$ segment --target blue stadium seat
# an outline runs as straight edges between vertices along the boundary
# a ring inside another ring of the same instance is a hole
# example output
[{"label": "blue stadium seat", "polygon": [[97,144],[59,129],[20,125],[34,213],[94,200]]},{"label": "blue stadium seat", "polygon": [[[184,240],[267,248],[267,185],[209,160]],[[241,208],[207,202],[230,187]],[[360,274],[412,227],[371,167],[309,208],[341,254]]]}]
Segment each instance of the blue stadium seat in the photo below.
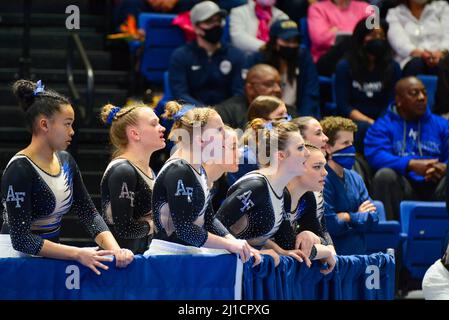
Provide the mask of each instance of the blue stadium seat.
[{"label": "blue stadium seat", "polygon": [[[336,111],[335,96],[335,92],[333,84],[334,82],[334,76],[330,77],[323,76],[319,76],[320,91],[324,86],[332,86],[332,102],[325,103],[325,115],[335,115]],[[301,36],[301,45],[305,47],[310,50],[311,46],[311,42],[308,28],[307,17],[299,19],[299,29]]]},{"label": "blue stadium seat", "polygon": [[383,203],[380,201],[373,201],[377,209],[379,216],[379,223],[373,229],[366,233],[367,253],[375,253],[380,251],[385,252],[389,248],[398,249],[402,239],[401,236],[401,227],[398,221],[386,221],[385,211]]},{"label": "blue stadium seat", "polygon": [[324,84],[324,86],[326,85],[331,86],[332,97],[332,101],[328,102],[325,103],[325,114],[328,115],[336,115],[337,112],[336,97],[335,74],[333,74],[332,77],[319,76],[320,89]]},{"label": "blue stadium seat", "polygon": [[307,18],[305,17],[300,19],[299,20],[299,29],[301,36],[301,44],[308,48],[310,51],[311,43],[310,38],[308,30]]},{"label": "blue stadium seat", "polygon": [[435,94],[437,86],[437,83],[438,77],[433,75],[417,75],[418,78],[422,81],[426,88],[429,108],[433,111],[434,107],[435,99]]},{"label": "blue stadium seat", "polygon": [[401,201],[400,211],[402,231],[407,234],[407,238],[403,245],[403,263],[410,273],[412,279],[422,279],[427,269],[441,256],[443,249],[443,245],[449,226],[449,216],[446,210],[445,202]]},{"label": "blue stadium seat", "polygon": [[139,15],[139,28],[145,29],[145,39],[144,50],[141,62],[140,70],[147,80],[153,83],[162,84],[164,79],[163,73],[168,69],[171,54],[176,48],[185,44],[185,39],[182,30],[176,26],[172,26],[172,22],[176,15],[168,14],[143,13]]}]

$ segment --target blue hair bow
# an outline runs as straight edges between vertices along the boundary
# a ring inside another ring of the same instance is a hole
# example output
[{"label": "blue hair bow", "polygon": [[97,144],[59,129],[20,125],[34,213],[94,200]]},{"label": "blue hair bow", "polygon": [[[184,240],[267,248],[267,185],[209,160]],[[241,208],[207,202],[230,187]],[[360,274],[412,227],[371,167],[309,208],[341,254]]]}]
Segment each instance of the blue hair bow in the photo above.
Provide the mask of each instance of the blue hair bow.
[{"label": "blue hair bow", "polygon": [[35,96],[39,93],[44,92],[44,90],[45,86],[43,85],[41,80],[38,80],[36,84],[36,87],[34,91],[33,90],[33,95]]},{"label": "blue hair bow", "polygon": [[193,105],[184,105],[178,112],[173,115],[173,119],[177,121],[178,120],[186,113],[190,110],[196,107]]},{"label": "blue hair bow", "polygon": [[270,121],[264,124],[264,128],[268,130],[269,131],[273,130],[273,123]]},{"label": "blue hair bow", "polygon": [[108,115],[107,122],[110,126],[111,125],[113,120],[116,115],[121,109],[120,107],[113,107],[109,113]]}]

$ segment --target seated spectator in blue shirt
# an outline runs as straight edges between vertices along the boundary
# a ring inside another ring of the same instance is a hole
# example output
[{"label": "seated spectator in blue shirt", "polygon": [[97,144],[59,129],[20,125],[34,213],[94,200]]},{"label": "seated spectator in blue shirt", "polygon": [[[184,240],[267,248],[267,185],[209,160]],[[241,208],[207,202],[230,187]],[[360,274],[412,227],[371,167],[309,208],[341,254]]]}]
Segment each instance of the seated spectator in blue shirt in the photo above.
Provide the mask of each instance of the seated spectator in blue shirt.
[{"label": "seated spectator in blue shirt", "polygon": [[171,56],[169,68],[169,82],[174,98],[197,106],[214,105],[234,95],[243,95],[243,83],[242,70],[245,60],[244,54],[236,48],[220,42],[223,31],[225,11],[220,9],[216,4],[210,1],[204,1],[194,6],[191,11],[190,16],[196,35],[196,40],[175,50]]},{"label": "seated spectator in blue shirt", "polygon": [[334,243],[337,255],[366,254],[367,249],[365,235],[379,220],[376,208],[369,197],[367,189],[360,175],[351,169],[355,162],[355,149],[353,145],[354,133],[358,128],[352,120],[340,117],[328,117],[321,121],[323,132],[329,139],[326,146],[326,151],[328,155],[328,163],[326,167],[328,174],[325,181],[324,194],[326,225]]},{"label": "seated spectator in blue shirt", "polygon": [[415,77],[402,78],[397,84],[395,103],[389,109],[387,114],[377,120],[369,129],[365,138],[365,156],[370,166],[377,170],[372,183],[372,194],[374,199],[381,200],[384,204],[388,220],[399,220],[400,201],[405,200],[444,201],[445,177],[449,155],[449,121],[441,117],[431,113],[427,106],[427,95],[423,83]]},{"label": "seated spectator in blue shirt", "polygon": [[319,96],[319,85],[318,74],[310,53],[307,48],[300,46],[299,39],[299,32],[297,24],[291,20],[278,20],[270,27],[270,38],[266,45],[261,48],[260,52],[255,53],[248,58],[247,66],[251,66],[257,63],[266,63],[271,65],[279,71],[282,81],[282,99],[288,105],[296,107],[297,113],[301,116],[312,116],[320,119]]},{"label": "seated spectator in blue shirt", "polygon": [[335,90],[338,115],[352,119],[357,125],[358,129],[355,135],[355,146],[357,151],[363,153],[363,141],[366,131],[375,120],[385,112],[388,106],[394,99],[394,86],[401,76],[401,70],[399,64],[393,60],[391,49],[386,39],[387,25],[383,20],[378,28],[370,28],[367,19],[363,19],[355,26],[351,41],[352,48],[347,52],[346,57],[337,64],[335,76]]}]

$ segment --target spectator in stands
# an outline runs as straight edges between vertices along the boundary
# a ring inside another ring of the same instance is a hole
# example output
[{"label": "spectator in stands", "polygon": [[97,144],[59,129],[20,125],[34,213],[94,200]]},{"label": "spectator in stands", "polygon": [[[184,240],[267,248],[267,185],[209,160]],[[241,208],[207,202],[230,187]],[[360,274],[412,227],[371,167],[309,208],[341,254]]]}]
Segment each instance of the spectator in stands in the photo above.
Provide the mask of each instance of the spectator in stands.
[{"label": "spectator in stands", "polygon": [[164,133],[165,128],[159,124],[159,120],[151,108],[143,104],[137,103],[121,108],[108,104],[103,107],[101,113],[101,118],[104,123],[110,126],[110,139],[114,149],[113,158],[107,167],[101,181],[102,211],[103,217],[111,230],[119,245],[132,251],[136,254],[143,254],[148,248],[154,228],[151,206],[151,199],[155,176],[154,172],[149,166],[151,156],[153,152],[165,147]]},{"label": "spectator in stands", "polygon": [[[1,187],[4,221],[2,233],[10,234],[12,247],[21,253],[63,260],[75,260],[100,275],[99,269],[109,270],[102,262],[113,260],[107,255],[115,255],[117,267],[125,267],[132,262],[134,256],[130,250],[121,249],[95,207],[83,183],[79,169],[71,155],[64,150],[69,146],[74,134],[72,127],[75,115],[69,100],[56,92],[45,88],[40,81],[36,83],[26,80],[17,80],[13,86],[13,91],[25,113],[28,128],[32,134],[31,143],[24,149],[18,152],[9,162],[3,173]],[[58,243],[62,219],[69,211],[78,216],[82,225],[103,251],[92,248],[79,248]]]},{"label": "spectator in stands", "polygon": [[[158,254],[162,252],[177,253],[200,252],[194,248],[222,249],[238,254],[244,263],[254,256],[256,264],[260,263],[261,258],[257,250],[253,249],[246,241],[238,240],[232,236],[226,228],[216,218],[210,200],[206,173],[202,165],[206,160],[205,155],[209,156],[211,161],[218,160],[220,154],[214,151],[223,147],[223,137],[224,125],[218,113],[210,108],[195,108],[190,105],[182,105],[170,100],[165,107],[165,112],[162,116],[175,122],[168,138],[177,140],[175,151],[161,169],[155,181],[153,190],[152,205],[156,232],[148,250],[144,255]],[[214,152],[205,152],[206,147]]]},{"label": "spectator in stands", "polygon": [[449,48],[449,35],[447,31],[449,28],[449,4],[445,1],[417,0],[399,0],[400,4],[396,7],[389,10],[386,19],[390,26],[388,33],[388,39],[396,54],[396,58],[403,70],[403,76],[411,76],[419,74],[436,74],[438,64],[440,60]]},{"label": "spectator in stands", "polygon": [[[238,128],[244,130],[248,121],[248,111],[249,107],[256,97],[263,95],[264,96],[273,96],[279,98],[282,96],[281,83],[280,75],[276,69],[269,65],[263,64],[257,64],[248,71],[245,81],[244,96],[235,96],[228,99],[216,106],[215,108],[222,118],[224,123],[234,128]],[[287,106],[288,113],[294,115],[295,112],[294,108]],[[254,117],[265,117],[265,115],[258,115]],[[271,114],[274,110],[270,110]]]},{"label": "spectator in stands", "polygon": [[317,71],[308,49],[304,47],[299,47],[299,31],[296,22],[282,19],[273,23],[270,29],[270,39],[259,51],[248,58],[248,64],[252,65],[256,63],[266,63],[271,65],[277,69],[281,75],[282,85],[282,98],[285,103],[290,106],[296,107],[297,113],[302,116],[309,116],[320,117],[319,98],[319,84]]},{"label": "spectator in stands", "polygon": [[422,82],[413,76],[401,79],[397,84],[395,102],[389,109],[387,114],[377,120],[369,129],[365,138],[365,156],[372,168],[377,170],[372,185],[372,192],[374,199],[381,200],[384,204],[388,220],[399,220],[399,209],[401,200],[444,200],[446,165],[449,158],[449,121],[439,116],[432,114],[427,107],[427,97],[425,88]]},{"label": "spectator in stands", "polygon": [[275,6],[276,0],[248,0],[247,4],[237,7],[232,9],[230,15],[230,31],[231,43],[236,47],[245,52],[250,53],[257,52],[269,39],[269,28],[272,23],[280,19],[288,19],[287,15],[277,8]]},{"label": "spectator in stands", "polygon": [[311,43],[311,53],[314,61],[317,65],[318,74],[329,76],[334,73],[335,68],[338,62],[343,56],[350,43],[350,39],[349,35],[352,33],[355,26],[361,19],[370,15],[373,12],[368,8],[369,4],[361,1],[347,0],[325,0],[315,3],[310,6],[308,10],[308,27]]},{"label": "spectator in stands", "polygon": [[190,15],[196,34],[196,41],[185,45],[175,50],[171,56],[169,68],[169,82],[174,98],[179,99],[197,106],[215,105],[234,95],[243,95],[243,80],[242,69],[245,59],[244,54],[237,49],[227,44],[220,43],[224,22],[225,11],[220,9],[216,4],[210,1],[205,1],[193,6]]},{"label": "spectator in stands", "polygon": [[[291,118],[283,101],[273,96],[257,96],[250,105],[248,111],[248,123],[257,118],[262,119],[267,122],[275,120],[287,119]],[[257,170],[259,166],[256,156],[255,150],[257,143],[257,133],[250,127],[247,128],[243,136],[243,143],[240,149],[241,158],[239,162],[239,170],[234,173],[229,173],[227,176],[230,186],[231,185],[242,176],[250,171]]]},{"label": "spectator in stands", "polygon": [[386,39],[387,25],[383,20],[378,28],[370,29],[367,19],[362,19],[356,26],[352,35],[351,48],[347,53],[345,58],[337,64],[335,76],[335,90],[338,115],[352,119],[357,125],[358,129],[355,135],[355,146],[357,151],[363,153],[363,140],[367,130],[379,116],[385,112],[388,106],[394,99],[394,86],[401,76],[401,70],[399,64],[393,60],[390,48]]},{"label": "spectator in stands", "polygon": [[324,133],[329,139],[326,148],[328,156],[328,163],[326,167],[328,174],[325,181],[324,194],[326,224],[335,246],[337,253],[341,255],[360,254],[367,254],[365,233],[377,224],[379,220],[376,207],[371,200],[362,178],[352,168],[355,162],[355,149],[353,145],[354,133],[358,128],[352,120],[340,117],[328,117],[321,121]]},{"label": "spectator in stands", "polygon": [[306,148],[310,151],[310,156],[305,163],[305,170],[304,174],[293,179],[287,185],[289,198],[287,196],[286,210],[290,217],[290,221],[296,234],[295,249],[299,249],[308,255],[313,244],[321,244],[329,247],[335,255],[332,238],[326,228],[324,212],[324,206],[323,191],[325,179],[327,172],[325,168],[326,161],[325,157],[320,148],[306,143]]}]

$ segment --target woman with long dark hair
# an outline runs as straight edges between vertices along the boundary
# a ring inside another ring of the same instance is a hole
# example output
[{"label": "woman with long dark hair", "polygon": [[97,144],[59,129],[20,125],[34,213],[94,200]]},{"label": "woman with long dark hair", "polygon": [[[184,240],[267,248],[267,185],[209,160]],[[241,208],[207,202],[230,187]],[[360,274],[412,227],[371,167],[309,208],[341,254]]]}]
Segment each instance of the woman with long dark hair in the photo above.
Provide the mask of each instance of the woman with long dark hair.
[{"label": "woman with long dark hair", "polygon": [[366,130],[387,108],[389,104],[394,98],[394,86],[401,76],[401,72],[399,64],[393,60],[391,50],[386,39],[388,25],[382,20],[378,28],[371,29],[364,18],[356,26],[352,35],[351,48],[346,54],[346,58],[338,63],[335,76],[337,111],[339,115],[352,119],[359,127],[355,138],[357,150],[360,150]]}]

